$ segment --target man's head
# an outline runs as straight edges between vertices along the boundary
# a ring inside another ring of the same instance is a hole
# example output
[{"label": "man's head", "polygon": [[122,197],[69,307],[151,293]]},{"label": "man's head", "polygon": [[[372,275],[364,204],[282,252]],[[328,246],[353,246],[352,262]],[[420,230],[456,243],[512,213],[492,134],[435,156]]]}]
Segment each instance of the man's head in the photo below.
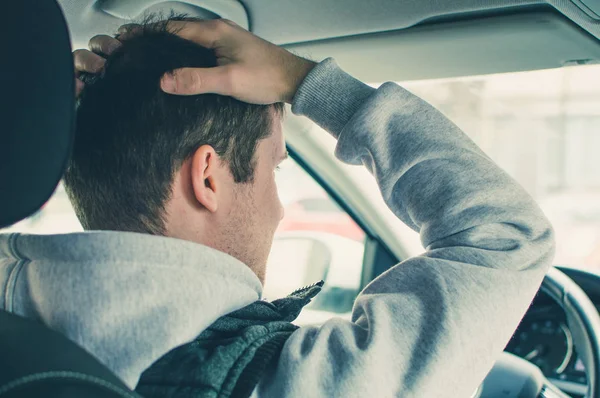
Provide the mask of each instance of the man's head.
[{"label": "man's head", "polygon": [[160,78],[164,73],[180,67],[213,67],[216,63],[213,52],[168,32],[164,23],[146,26],[142,32],[129,39],[109,56],[102,75],[87,78],[78,106],[76,138],[72,157],[65,176],[65,186],[83,227],[89,229],[130,231],[169,236],[202,243],[232,255],[248,265],[264,281],[264,268],[275,230],[283,214],[274,179],[274,171],[286,154],[280,119],[283,110],[281,105],[265,106],[246,104],[230,97],[208,94],[193,96],[175,96],[166,94],[160,90]]}]

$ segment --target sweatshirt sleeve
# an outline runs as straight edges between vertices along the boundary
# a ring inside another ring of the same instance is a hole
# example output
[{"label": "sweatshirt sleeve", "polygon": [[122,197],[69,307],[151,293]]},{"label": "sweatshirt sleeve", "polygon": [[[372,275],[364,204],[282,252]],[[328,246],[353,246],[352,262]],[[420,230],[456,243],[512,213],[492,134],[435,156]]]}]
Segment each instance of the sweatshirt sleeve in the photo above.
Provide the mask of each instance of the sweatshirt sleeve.
[{"label": "sweatshirt sleeve", "polygon": [[360,82],[339,69],[333,60],[329,59],[316,66],[302,84],[294,99],[292,112],[307,116],[337,138],[336,156],[346,163],[365,166],[373,175],[387,204],[397,217],[419,233],[426,252],[396,265],[370,283],[356,298],[351,321],[333,319],[318,327],[302,327],[291,336],[285,345],[276,368],[260,384],[255,393],[262,397],[469,397],[482,381],[507,343],[536,293],[553,257],[554,241],[551,226],[531,197],[512,179],[496,165],[456,126],[432,106],[393,83],[386,83],[376,90]]}]

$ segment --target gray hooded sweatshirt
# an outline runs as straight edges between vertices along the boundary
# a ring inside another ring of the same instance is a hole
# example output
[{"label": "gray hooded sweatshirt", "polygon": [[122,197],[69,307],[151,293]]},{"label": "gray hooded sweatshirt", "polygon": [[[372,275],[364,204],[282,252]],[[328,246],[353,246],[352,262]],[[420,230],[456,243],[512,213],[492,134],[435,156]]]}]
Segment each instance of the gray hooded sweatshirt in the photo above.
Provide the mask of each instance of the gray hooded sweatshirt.
[{"label": "gray hooded sweatshirt", "polygon": [[[427,103],[391,82],[375,90],[342,72],[330,58],[316,66],[303,82],[294,99],[292,112],[307,116],[338,139],[336,154],[343,162],[366,166],[376,179],[386,202],[396,216],[419,233],[426,252],[396,265],[368,285],[355,300],[351,321],[334,318],[319,326],[298,328],[286,342],[277,365],[263,378],[253,393],[253,398],[324,397],[470,397],[505,346],[536,293],[553,256],[553,235],[550,225],[532,198],[452,123]],[[193,339],[218,318],[261,298],[261,284],[249,268],[232,257],[199,244],[169,238],[122,232],[90,232],[50,236],[0,235],[0,308],[38,321],[62,333],[92,353],[133,388],[144,370],[168,351]]]}]

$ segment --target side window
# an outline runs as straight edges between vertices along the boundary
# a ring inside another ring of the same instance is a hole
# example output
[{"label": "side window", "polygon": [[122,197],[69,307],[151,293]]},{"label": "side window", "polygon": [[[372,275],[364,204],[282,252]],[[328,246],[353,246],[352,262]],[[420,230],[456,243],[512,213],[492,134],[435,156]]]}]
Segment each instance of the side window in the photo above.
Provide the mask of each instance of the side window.
[{"label": "side window", "polygon": [[360,288],[366,234],[353,220],[326,192],[314,179],[293,160],[289,159],[282,164],[276,176],[280,198],[285,209],[285,216],[276,233],[268,263],[264,297],[269,300],[284,297],[296,289],[324,280],[325,284],[321,293],[305,308],[297,322],[301,324],[314,324],[321,323],[334,316],[349,317],[355,298]]},{"label": "side window", "polygon": [[83,231],[81,225],[75,214],[66,192],[62,183],[60,183],[50,199],[35,213],[29,217],[11,226],[4,229],[0,229],[0,233],[12,232],[16,232],[36,234],[56,234]]}]

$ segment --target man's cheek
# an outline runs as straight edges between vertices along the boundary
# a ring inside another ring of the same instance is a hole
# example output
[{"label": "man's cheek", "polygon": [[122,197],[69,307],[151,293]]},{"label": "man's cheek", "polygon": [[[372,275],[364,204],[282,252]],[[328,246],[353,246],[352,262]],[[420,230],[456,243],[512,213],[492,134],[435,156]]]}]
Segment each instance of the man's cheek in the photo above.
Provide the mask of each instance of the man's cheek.
[{"label": "man's cheek", "polygon": [[278,209],[278,222],[282,220],[284,218],[285,214],[285,210],[283,205],[280,199],[279,192],[276,185],[274,185],[273,193],[274,197],[274,203],[276,204],[275,208]]}]

